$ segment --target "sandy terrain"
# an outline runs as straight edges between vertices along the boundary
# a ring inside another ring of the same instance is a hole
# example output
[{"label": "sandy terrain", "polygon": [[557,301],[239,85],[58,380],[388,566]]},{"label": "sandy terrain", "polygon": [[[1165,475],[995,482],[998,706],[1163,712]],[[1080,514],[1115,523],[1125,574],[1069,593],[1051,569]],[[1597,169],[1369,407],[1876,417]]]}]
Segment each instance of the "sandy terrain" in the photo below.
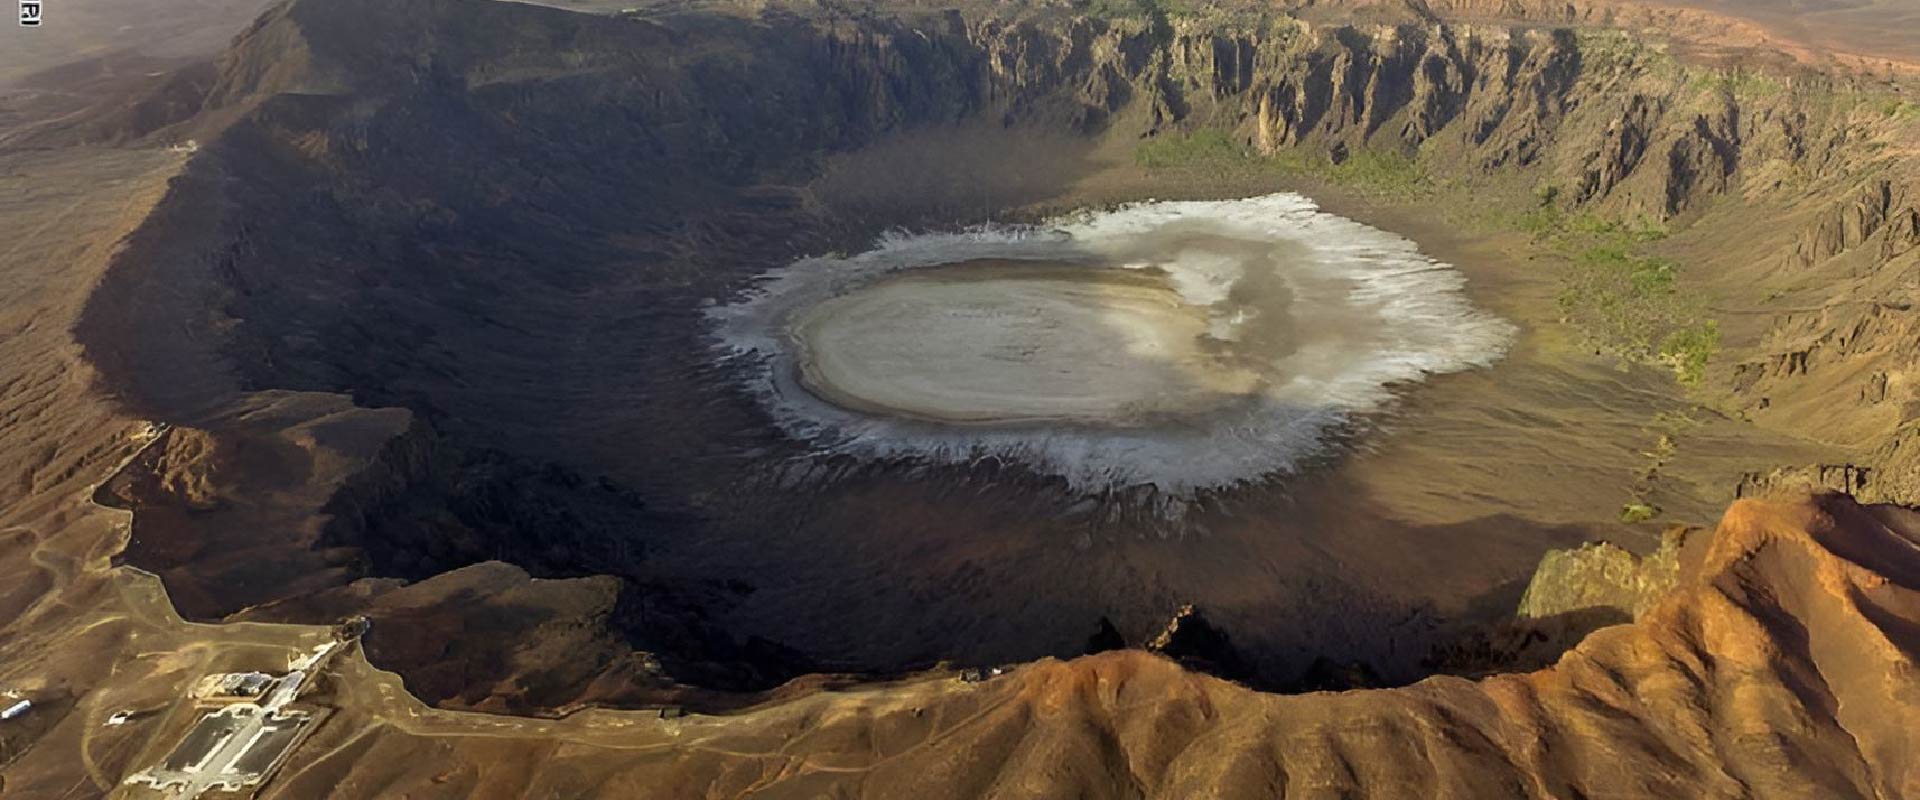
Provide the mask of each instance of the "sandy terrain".
[{"label": "sandy terrain", "polygon": [[45,4],[42,25],[31,28],[15,24],[15,8],[8,8],[0,32],[0,89],[20,91],[59,90],[76,78],[89,79],[117,74],[130,79],[215,55],[267,5],[269,0],[178,0],[168,3],[165,13],[156,13],[150,4],[136,0],[77,0]]},{"label": "sandy terrain", "polygon": [[1878,57],[1920,65],[1920,41],[1916,41],[1915,30],[1920,30],[1920,3],[1914,0],[1680,0],[1675,5],[1709,10],[1716,13],[1753,19],[1790,40],[1804,42],[1818,48]]}]

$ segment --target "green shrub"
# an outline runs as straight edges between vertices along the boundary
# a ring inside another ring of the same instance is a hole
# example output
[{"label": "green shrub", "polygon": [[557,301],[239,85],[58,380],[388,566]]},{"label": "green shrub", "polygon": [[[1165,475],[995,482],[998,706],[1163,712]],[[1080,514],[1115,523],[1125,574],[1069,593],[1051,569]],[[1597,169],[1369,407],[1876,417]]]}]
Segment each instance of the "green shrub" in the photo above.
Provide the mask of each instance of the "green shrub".
[{"label": "green shrub", "polygon": [[1557,239],[1564,245],[1575,241],[1623,248],[1632,244],[1656,242],[1667,237],[1668,232],[1664,224],[1642,217],[1626,222],[1608,219],[1589,212],[1566,212],[1555,201],[1559,192],[1551,186],[1536,192],[1539,202],[1536,207],[1512,216],[1509,221],[1513,228],[1541,239]]},{"label": "green shrub", "polygon": [[1566,216],[1562,226],[1564,232],[1593,238],[1618,247],[1630,243],[1647,243],[1662,240],[1668,235],[1664,225],[1641,217],[1630,222],[1626,222],[1605,218],[1595,214],[1585,212]]},{"label": "green shrub", "polygon": [[1218,129],[1205,129],[1189,133],[1169,133],[1143,140],[1133,153],[1136,164],[1149,169],[1167,169],[1245,165],[1256,157],[1235,141],[1227,131]]},{"label": "green shrub", "polygon": [[1656,506],[1643,502],[1632,502],[1623,506],[1620,519],[1624,523],[1633,524],[1650,520],[1658,516],[1662,511]]},{"label": "green shrub", "polygon": [[1697,89],[1746,97],[1778,95],[1785,91],[1785,84],[1770,75],[1739,69],[1727,71],[1709,71],[1693,76],[1691,83]]},{"label": "green shrub", "polygon": [[1707,320],[1701,323],[1673,331],[1663,340],[1659,349],[1661,358],[1672,365],[1682,384],[1695,385],[1704,377],[1705,368],[1718,348],[1720,339],[1716,320]]},{"label": "green shrub", "polygon": [[1672,366],[1681,382],[1691,385],[1699,382],[1719,340],[1715,322],[1701,319],[1699,299],[1683,295],[1677,285],[1680,265],[1670,259],[1641,255],[1619,239],[1602,236],[1599,241],[1569,255],[1571,263],[1563,278],[1563,287],[1557,299],[1563,320],[1577,327],[1591,342],[1635,361],[1658,361]]},{"label": "green shrub", "polygon": [[1513,216],[1510,220],[1511,227],[1519,231],[1530,235],[1537,239],[1547,238],[1560,230],[1564,224],[1564,213],[1557,206],[1543,205]]},{"label": "green shrub", "polygon": [[1417,160],[1396,151],[1363,150],[1354,153],[1344,160],[1328,168],[1326,177],[1336,182],[1378,192],[1406,194],[1417,190],[1425,184],[1427,175]]}]

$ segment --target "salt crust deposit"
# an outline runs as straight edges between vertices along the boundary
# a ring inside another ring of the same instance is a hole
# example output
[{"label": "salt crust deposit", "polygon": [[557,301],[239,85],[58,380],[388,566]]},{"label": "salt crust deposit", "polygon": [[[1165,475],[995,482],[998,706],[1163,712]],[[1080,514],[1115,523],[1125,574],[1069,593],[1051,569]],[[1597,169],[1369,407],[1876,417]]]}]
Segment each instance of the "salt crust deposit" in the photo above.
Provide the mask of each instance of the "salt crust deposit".
[{"label": "salt crust deposit", "polygon": [[1032,261],[972,261],[909,272],[818,304],[796,316],[791,328],[802,385],[839,406],[938,422],[995,426],[1065,424],[1148,426],[1209,412],[1261,390],[1263,372],[1238,366],[1238,357],[1210,334],[1211,309],[1187,304],[1157,272],[1092,268]]},{"label": "salt crust deposit", "polygon": [[1468,303],[1461,273],[1426,256],[1409,240],[1320,210],[1306,196],[1284,193],[1238,200],[1140,203],[1109,211],[1082,212],[1034,226],[985,226],[957,232],[885,235],[865,254],[804,259],[769,273],[743,299],[709,310],[720,348],[749,367],[736,372],[787,434],[829,453],[956,464],[995,456],[1066,478],[1078,492],[1147,484],[1178,495],[1290,471],[1326,448],[1331,432],[1392,400],[1393,388],[1436,374],[1487,366],[1503,354],[1514,328]]}]

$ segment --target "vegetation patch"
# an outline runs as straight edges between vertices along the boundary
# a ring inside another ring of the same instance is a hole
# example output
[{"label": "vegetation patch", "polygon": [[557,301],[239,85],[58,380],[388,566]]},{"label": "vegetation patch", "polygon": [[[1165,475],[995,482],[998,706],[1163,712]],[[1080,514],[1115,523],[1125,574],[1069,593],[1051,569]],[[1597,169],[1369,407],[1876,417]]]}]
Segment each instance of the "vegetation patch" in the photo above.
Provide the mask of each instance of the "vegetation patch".
[{"label": "vegetation patch", "polygon": [[1647,503],[1633,502],[1623,506],[1620,519],[1624,523],[1631,524],[1648,521],[1657,517],[1662,512],[1658,507]]},{"label": "vegetation patch", "polygon": [[1668,237],[1668,231],[1663,223],[1643,217],[1628,221],[1610,219],[1585,211],[1568,212],[1557,205],[1558,191],[1550,187],[1540,191],[1536,196],[1538,201],[1535,207],[1509,218],[1509,226],[1550,243],[1561,244],[1576,238],[1583,242],[1624,248],[1659,241]]},{"label": "vegetation patch", "polygon": [[1786,91],[1786,86],[1779,78],[1763,73],[1741,69],[1707,71],[1691,77],[1690,84],[1697,89],[1732,95],[1738,97],[1762,97],[1778,95]]},{"label": "vegetation patch", "polygon": [[1643,219],[1629,221],[1609,220],[1586,212],[1568,212],[1555,205],[1553,191],[1545,191],[1538,207],[1513,217],[1509,224],[1548,244],[1569,262],[1558,301],[1562,320],[1573,325],[1596,348],[1610,350],[1632,361],[1667,364],[1684,385],[1699,384],[1721,341],[1716,321],[1706,317],[1699,299],[1678,291],[1681,265],[1673,260],[1644,253],[1644,247],[1668,236],[1664,225]]},{"label": "vegetation patch", "polygon": [[1660,347],[1659,357],[1674,369],[1679,380],[1684,384],[1697,384],[1704,376],[1705,369],[1711,358],[1718,349],[1720,339],[1717,321],[1708,319],[1699,323],[1673,331],[1663,341]]},{"label": "vegetation patch", "polygon": [[1635,360],[1654,360],[1671,334],[1694,324],[1689,303],[1674,290],[1678,265],[1668,259],[1637,255],[1623,248],[1609,245],[1591,245],[1574,252],[1558,302],[1563,319],[1576,325],[1598,343]]},{"label": "vegetation patch", "polygon": [[1665,468],[1677,454],[1682,435],[1698,426],[1699,422],[1687,411],[1661,411],[1654,416],[1652,428],[1658,434],[1653,446],[1640,454],[1646,459],[1635,472],[1628,501],[1623,504],[1620,516],[1622,523],[1632,524],[1652,520],[1664,512],[1651,498],[1660,485]]},{"label": "vegetation patch", "polygon": [[1153,171],[1183,171],[1226,178],[1289,175],[1315,178],[1377,194],[1414,195],[1430,187],[1428,175],[1418,159],[1396,151],[1358,150],[1337,161],[1328,155],[1303,148],[1284,148],[1271,155],[1260,155],[1223,129],[1206,129],[1183,133],[1167,133],[1144,140],[1134,150],[1135,164]]},{"label": "vegetation patch", "polygon": [[1226,130],[1206,129],[1190,133],[1169,133],[1143,140],[1134,152],[1134,160],[1139,166],[1152,170],[1185,169],[1256,169],[1261,166],[1259,157],[1236,142]]},{"label": "vegetation patch", "polygon": [[1395,151],[1358,151],[1342,161],[1327,168],[1325,177],[1335,182],[1385,194],[1414,194],[1426,187],[1429,182],[1424,169],[1416,159]]},{"label": "vegetation patch", "polygon": [[1589,28],[1576,31],[1576,45],[1583,60],[1596,66],[1603,65],[1616,69],[1635,68],[1647,70],[1660,77],[1678,76],[1685,69],[1671,54],[1666,44],[1613,28]]},{"label": "vegetation patch", "polygon": [[1887,96],[1878,98],[1874,101],[1880,114],[1889,118],[1900,121],[1920,119],[1920,103],[1897,96]]}]

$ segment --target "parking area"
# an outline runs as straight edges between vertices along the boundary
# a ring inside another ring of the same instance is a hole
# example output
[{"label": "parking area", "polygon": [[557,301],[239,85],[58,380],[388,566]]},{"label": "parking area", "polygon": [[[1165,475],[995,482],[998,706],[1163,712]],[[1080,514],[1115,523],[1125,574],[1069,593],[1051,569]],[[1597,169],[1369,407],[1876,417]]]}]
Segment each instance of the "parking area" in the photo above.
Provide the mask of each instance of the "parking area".
[{"label": "parking area", "polygon": [[133,781],[191,798],[212,790],[229,791],[255,786],[273,771],[313,720],[307,712],[271,710],[252,704],[237,704],[204,714],[160,764],[136,776]]}]

